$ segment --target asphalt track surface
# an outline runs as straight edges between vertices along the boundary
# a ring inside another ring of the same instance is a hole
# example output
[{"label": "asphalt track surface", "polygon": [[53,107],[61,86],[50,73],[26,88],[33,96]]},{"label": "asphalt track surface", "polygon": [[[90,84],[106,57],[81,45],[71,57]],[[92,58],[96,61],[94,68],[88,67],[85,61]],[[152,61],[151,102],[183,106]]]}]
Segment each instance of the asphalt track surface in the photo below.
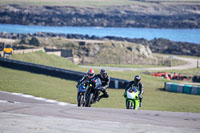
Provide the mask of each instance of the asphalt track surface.
[{"label": "asphalt track surface", "polygon": [[[153,71],[160,70],[158,71],[169,70],[180,70],[189,69],[196,68],[197,66],[197,60],[199,59],[187,58],[181,57],[175,56],[172,58],[180,60],[187,62],[186,64],[178,66],[168,67],[164,67],[148,68],[129,68],[115,67],[95,66],[82,66],[80,67],[93,68],[99,69],[103,68],[107,70],[116,71]],[[199,60],[199,66],[200,64],[200,58]]]},{"label": "asphalt track surface", "polygon": [[200,113],[169,112],[165,111],[158,111],[138,110],[138,111],[122,109],[96,108],[76,107],[76,105],[68,104],[59,105],[58,103],[54,102],[47,101],[31,97],[24,96],[11,94],[6,92],[0,91],[0,133],[92,133],[125,133],[129,132],[140,133],[200,133]]}]

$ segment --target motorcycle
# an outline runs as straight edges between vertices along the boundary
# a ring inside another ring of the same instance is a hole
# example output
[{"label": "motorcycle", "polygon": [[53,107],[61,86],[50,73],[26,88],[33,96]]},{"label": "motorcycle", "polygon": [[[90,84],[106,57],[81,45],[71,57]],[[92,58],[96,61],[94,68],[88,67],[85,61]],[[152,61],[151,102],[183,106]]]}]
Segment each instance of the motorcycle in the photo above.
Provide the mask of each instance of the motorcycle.
[{"label": "motorcycle", "polygon": [[87,88],[87,84],[86,83],[82,83],[78,88],[77,100],[78,102],[78,107],[84,107],[85,105],[85,93]]},{"label": "motorcycle", "polygon": [[130,88],[126,90],[125,94],[126,104],[126,109],[131,109],[138,110],[139,108],[140,102],[139,97],[139,93],[138,89],[134,86],[130,87]]},{"label": "motorcycle", "polygon": [[86,104],[85,102],[85,107],[91,107],[91,103],[92,104],[96,102],[100,92],[101,86],[101,80],[98,78],[94,78],[92,79],[88,82],[88,86],[85,99]]}]

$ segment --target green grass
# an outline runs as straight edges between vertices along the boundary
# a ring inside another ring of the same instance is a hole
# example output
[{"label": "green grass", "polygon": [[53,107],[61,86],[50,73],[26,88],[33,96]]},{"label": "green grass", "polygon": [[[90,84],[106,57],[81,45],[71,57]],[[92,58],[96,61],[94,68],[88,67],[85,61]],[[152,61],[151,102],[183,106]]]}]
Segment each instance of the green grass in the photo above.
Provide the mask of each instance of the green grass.
[{"label": "green grass", "polygon": [[[153,76],[143,74],[140,72],[109,72],[109,74],[115,77],[118,77],[130,80],[133,79],[133,75],[139,74],[142,78],[142,82],[144,85],[144,94],[143,107],[140,109],[147,110],[154,110],[182,112],[200,112],[200,96],[198,95],[192,95],[177,93],[168,92],[164,91],[164,82],[169,81],[164,79],[156,77],[151,77]],[[102,100],[101,102],[93,106],[98,107],[105,107],[110,108],[108,107],[117,108],[125,108],[125,103],[124,98],[121,96],[124,92],[124,90],[115,90],[109,89],[110,97],[109,100]],[[111,104],[109,102],[110,99],[114,102]]]},{"label": "green grass", "polygon": [[200,75],[200,68],[194,68],[194,69],[180,70],[167,70],[165,71],[170,73],[171,71],[172,73],[175,72],[178,74],[179,73],[183,74],[181,75],[191,76],[196,75]]},{"label": "green grass", "polygon": [[[28,94],[32,95],[56,100],[76,104],[76,97],[77,89],[75,88],[76,82],[43,75],[35,74],[28,72],[21,71],[0,67],[0,90],[11,92],[15,92]],[[144,85],[144,97],[142,110],[155,110],[183,112],[196,112],[200,113],[200,95],[193,95],[167,92],[163,90],[164,86],[164,82],[169,81],[164,79],[141,73],[143,72],[131,71],[118,72],[114,71],[107,71],[110,76],[129,80],[133,80],[134,75],[140,74],[142,78],[142,82]],[[85,68],[79,68],[78,66],[71,63],[60,57],[52,55],[47,55],[41,52],[38,52],[30,54],[18,55],[13,56],[14,59],[18,59],[40,63],[53,66],[60,66],[64,68],[74,69],[72,70],[86,71]],[[125,108],[125,100],[122,95],[123,95],[124,91],[123,89],[108,89],[110,96],[108,99],[103,99],[99,102],[93,105],[93,107],[116,108]],[[192,73],[192,72],[196,71],[200,72],[200,69],[194,69],[190,70],[184,70],[184,72]],[[55,60],[58,63],[54,63]]]},{"label": "green grass", "polygon": [[153,65],[139,65],[125,64],[87,64],[90,66],[94,66],[109,67],[116,67],[131,68],[150,68],[159,67],[163,67],[165,66]]},{"label": "green grass", "polygon": [[[77,89],[75,88],[76,82],[72,81],[65,80],[49,76],[42,75],[21,71],[0,67],[0,90],[11,92],[15,92],[33,95],[35,96],[47,98],[71,103],[76,104],[76,95]],[[168,111],[189,112],[200,112],[200,96],[191,95],[174,93],[163,91],[162,89],[166,80],[154,77],[140,73],[136,72],[109,72],[109,75],[127,79],[132,79],[133,75],[140,74],[145,88],[144,99],[142,110],[163,110]],[[93,105],[93,107],[116,108],[125,108],[125,101],[123,97],[124,90],[120,89],[108,89],[110,96],[108,99],[103,99],[99,102]]]},{"label": "green grass", "polygon": [[73,67],[74,69],[78,68],[78,65],[76,65],[73,63],[64,58],[59,58],[59,56],[53,55],[48,55],[45,53],[41,51],[33,53],[18,54],[14,54],[12,57],[12,59],[16,59],[17,60],[29,62],[39,64],[51,66],[55,67],[66,68],[72,69]]},{"label": "green grass", "polygon": [[[170,63],[170,58],[172,58],[171,62],[172,60],[171,64],[172,62],[171,66],[177,66],[186,64],[188,62],[186,62],[182,60],[178,60],[173,58],[173,56],[178,56],[176,55],[165,54],[153,53],[152,55],[157,58],[160,59],[165,59],[166,60],[167,58]],[[168,63],[163,66],[169,66],[169,63]],[[188,58],[190,58],[189,55]],[[180,57],[182,57],[181,55]]]},{"label": "green grass", "polygon": [[[150,68],[161,67],[165,67],[168,66],[166,67],[170,66],[166,64],[164,65],[140,65],[126,64],[86,64],[90,66],[94,66],[109,67],[116,67],[131,68]],[[186,62],[179,60],[173,59],[172,62],[172,66],[177,66],[181,65],[186,64]]]},{"label": "green grass", "polygon": [[200,57],[194,56],[179,56],[182,57],[188,58],[199,59],[200,61]]},{"label": "green grass", "polygon": [[168,57],[169,59],[169,56],[173,56],[171,57],[175,56],[187,58],[198,59],[200,59],[200,57],[196,56],[182,55],[174,55],[166,54],[152,53],[153,56],[160,57]]},{"label": "green grass", "polygon": [[75,99],[76,95],[76,87],[75,89],[76,82],[61,79],[43,75],[35,74],[29,72],[14,70],[6,68],[0,67],[0,90],[11,92],[15,92],[33,95],[39,97],[41,97],[63,101],[71,103],[76,103]]}]

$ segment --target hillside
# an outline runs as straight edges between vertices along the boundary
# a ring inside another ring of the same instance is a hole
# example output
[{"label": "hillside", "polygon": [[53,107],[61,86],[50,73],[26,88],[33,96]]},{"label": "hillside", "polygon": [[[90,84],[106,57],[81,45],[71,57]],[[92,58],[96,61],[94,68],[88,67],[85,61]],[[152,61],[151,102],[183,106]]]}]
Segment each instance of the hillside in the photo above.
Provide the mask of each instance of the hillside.
[{"label": "hillside", "polygon": [[[12,0],[12,5],[8,5],[11,3],[4,1],[0,2],[0,23],[5,24],[11,24],[34,25],[39,25],[62,26],[86,26],[109,27],[137,27],[160,28],[200,28],[200,3],[197,1],[192,1],[188,0],[184,1],[180,1],[178,0],[173,2],[167,1],[169,2],[158,0],[149,1],[145,0],[142,1],[138,0],[131,0],[133,1],[124,0],[115,4],[111,4],[110,2],[104,1],[100,2],[96,1],[96,3],[90,0],[84,4],[79,1],[75,2],[70,3],[68,0],[62,4],[62,2],[56,4],[55,2],[49,1],[39,0],[42,2],[28,2],[21,0],[20,1]],[[114,2],[117,2],[115,0],[111,0]]]},{"label": "hillside", "polygon": [[[176,42],[165,39],[159,38],[160,39],[147,40],[142,38],[140,39],[132,38],[128,38],[109,36],[101,37],[84,35],[74,34],[65,34],[47,33],[41,32],[43,33],[27,34],[18,34],[2,32],[1,34],[0,32],[0,38],[15,39],[20,40],[21,45],[18,45],[17,49],[31,48],[39,46],[47,46],[52,45],[57,46],[58,44],[63,45],[65,45],[68,41],[64,39],[68,39],[72,41],[77,40],[80,42],[76,41],[76,45],[73,46],[76,47],[80,44],[82,48],[84,44],[85,46],[89,46],[88,44],[92,42],[98,44],[109,42],[111,50],[112,49],[117,51],[111,51],[115,53],[114,55],[118,55],[119,50],[115,48],[120,48],[118,44],[123,44],[125,49],[125,50],[130,52],[133,46],[132,51],[135,51],[135,48],[136,45],[141,48],[145,48],[142,53],[140,57],[142,56],[147,57],[151,55],[148,53],[155,53],[168,54],[179,55],[200,56],[200,45],[191,43],[183,42]],[[32,44],[27,46],[26,47],[21,44]],[[12,42],[7,42],[3,41],[1,42],[8,43],[14,43]],[[89,53],[89,49],[87,47],[86,49],[88,52],[85,53]],[[0,44],[0,50],[3,45],[2,44],[4,43]],[[51,42],[49,38],[54,38]],[[112,41],[115,44],[111,45]],[[68,47],[70,46],[71,47],[73,45],[67,45]],[[125,56],[128,53],[124,53]],[[40,38],[39,40],[36,38]],[[115,45],[116,43],[116,47],[114,47]],[[100,45],[98,46],[96,47],[100,47]],[[123,56],[123,53],[119,53],[122,54]],[[107,47],[109,47],[108,44]],[[81,53],[80,56],[82,56]],[[91,40],[89,41],[86,40]]]},{"label": "hillside", "polygon": [[[40,47],[44,47],[46,51],[56,52],[61,51],[62,51],[61,55],[69,55],[64,57],[71,57],[73,61],[74,62],[78,64],[132,64],[140,64],[157,65],[161,65],[158,58],[152,56],[152,53],[148,46],[144,46],[139,44],[134,43],[117,41],[112,40],[93,40],[73,39],[69,39],[62,37],[36,37],[30,36],[25,38],[16,40],[16,41],[13,45],[14,50],[19,49],[26,49]],[[0,47],[3,47],[4,43],[0,43]]]}]

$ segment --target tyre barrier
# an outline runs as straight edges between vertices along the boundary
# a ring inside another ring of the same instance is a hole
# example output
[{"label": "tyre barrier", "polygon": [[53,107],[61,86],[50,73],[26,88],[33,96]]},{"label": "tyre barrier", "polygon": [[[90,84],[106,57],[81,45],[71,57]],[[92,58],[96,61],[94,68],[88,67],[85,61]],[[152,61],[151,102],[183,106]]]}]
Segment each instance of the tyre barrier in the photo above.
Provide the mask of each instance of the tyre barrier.
[{"label": "tyre barrier", "polygon": [[200,76],[193,76],[192,81],[195,82],[200,83]]},{"label": "tyre barrier", "polygon": [[[76,81],[78,82],[85,74],[86,73],[71,70],[59,68],[42,65],[38,64],[30,63],[22,61],[15,60],[6,58],[1,58],[0,56],[0,66],[13,69],[19,70],[26,71],[39,74],[43,74],[46,75],[60,78],[70,80]],[[120,79],[111,77],[111,79],[110,83],[109,88],[120,89],[124,89],[127,85],[129,82],[128,80]]]},{"label": "tyre barrier", "polygon": [[186,84],[180,84],[168,82],[165,82],[165,90],[167,91],[179,93],[191,94],[196,95],[200,95],[200,86],[194,86]]}]

